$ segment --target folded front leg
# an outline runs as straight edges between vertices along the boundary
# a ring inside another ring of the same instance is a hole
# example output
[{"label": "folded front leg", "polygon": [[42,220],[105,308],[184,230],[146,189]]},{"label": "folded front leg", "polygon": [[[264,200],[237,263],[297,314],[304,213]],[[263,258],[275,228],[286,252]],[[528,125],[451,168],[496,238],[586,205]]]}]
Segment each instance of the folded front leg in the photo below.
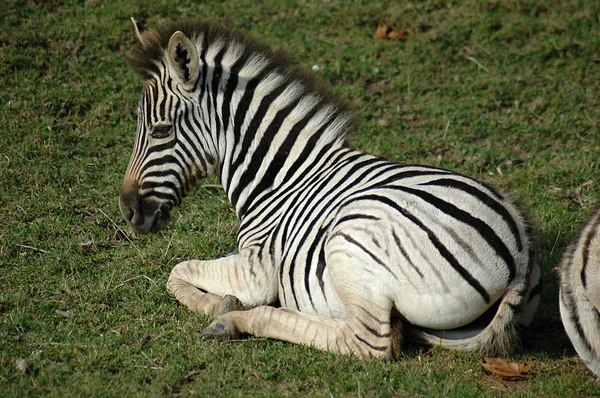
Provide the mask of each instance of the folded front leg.
[{"label": "folded front leg", "polygon": [[271,265],[259,262],[259,249],[244,249],[237,254],[219,259],[206,261],[196,260],[185,261],[175,266],[171,273],[167,283],[167,287],[179,301],[193,311],[211,316],[217,316],[228,312],[270,303],[276,300],[277,294],[277,286],[276,273]]},{"label": "folded front leg", "polygon": [[228,312],[233,311],[243,310],[245,307],[236,296],[228,294],[224,296],[212,293],[206,293],[201,290],[189,282],[185,279],[179,277],[177,273],[172,272],[170,277],[167,283],[167,287],[174,295],[178,301],[187,307],[193,312],[215,317]]},{"label": "folded front leg", "polygon": [[349,315],[346,320],[326,318],[304,313],[288,308],[276,308],[268,306],[262,306],[246,311],[236,311],[225,314],[215,319],[201,335],[202,338],[237,339],[243,332],[259,337],[264,337],[278,339],[298,344],[304,344],[335,353],[355,355],[362,358],[385,357],[385,358],[396,357],[400,351],[402,339],[401,322],[391,324],[389,309],[382,308],[376,313],[372,307],[369,312],[361,308],[350,308]]}]

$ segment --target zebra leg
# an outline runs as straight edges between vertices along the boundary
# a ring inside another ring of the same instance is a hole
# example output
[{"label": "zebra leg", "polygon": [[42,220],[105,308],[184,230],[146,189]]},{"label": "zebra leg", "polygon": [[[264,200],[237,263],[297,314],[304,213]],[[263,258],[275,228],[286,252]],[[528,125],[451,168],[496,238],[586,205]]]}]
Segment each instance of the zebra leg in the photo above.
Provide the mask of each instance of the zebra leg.
[{"label": "zebra leg", "polygon": [[390,323],[390,308],[369,308],[369,312],[363,307],[348,307],[348,316],[345,320],[326,318],[300,312],[290,308],[276,308],[268,306],[260,306],[247,311],[236,311],[227,313],[218,317],[201,334],[201,338],[236,339],[244,332],[256,336],[284,340],[292,343],[309,345],[319,349],[339,354],[354,355],[363,358],[383,357],[388,358],[395,357],[399,354],[402,341],[401,322]]},{"label": "zebra leg", "polygon": [[227,295],[223,296],[212,293],[204,293],[197,287],[180,276],[181,267],[176,272],[172,271],[171,275],[167,283],[167,288],[176,298],[179,302],[187,307],[194,312],[208,315],[214,317],[232,311],[245,309],[243,305],[237,297],[233,295]]},{"label": "zebra leg", "polygon": [[250,250],[246,251],[220,259],[204,261],[196,260],[185,261],[175,266],[171,273],[167,283],[168,290],[173,293],[177,300],[194,312],[201,313],[214,317],[228,312],[241,310],[259,305],[267,304],[275,300],[277,292],[276,285],[270,281],[269,273],[263,268],[254,267],[254,252]]},{"label": "zebra leg", "polygon": [[298,344],[310,345],[323,350],[339,354],[355,355],[361,358],[383,357],[388,358],[396,356],[401,348],[402,332],[399,322],[392,324],[391,317],[393,302],[387,294],[389,290],[385,283],[380,283],[372,277],[376,276],[385,281],[389,280],[388,276],[373,275],[369,268],[371,258],[345,242],[342,237],[328,241],[325,251],[328,274],[327,283],[332,283],[338,298],[343,305],[345,312],[345,319],[334,319],[300,312],[296,309],[261,306],[247,311],[234,311],[220,316],[203,332],[202,337],[207,338],[211,337],[228,339],[237,337],[240,333],[247,333],[255,336],[278,339]]}]

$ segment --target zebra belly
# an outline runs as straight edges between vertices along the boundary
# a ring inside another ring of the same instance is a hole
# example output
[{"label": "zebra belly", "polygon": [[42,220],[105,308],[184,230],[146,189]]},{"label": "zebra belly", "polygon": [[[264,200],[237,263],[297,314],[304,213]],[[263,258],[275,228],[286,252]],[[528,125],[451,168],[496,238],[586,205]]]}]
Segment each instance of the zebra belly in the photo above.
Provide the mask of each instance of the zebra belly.
[{"label": "zebra belly", "polygon": [[424,295],[421,293],[407,289],[395,297],[394,304],[399,313],[410,323],[414,325],[426,328],[442,330],[458,328],[466,325],[474,321],[482,315],[490,306],[479,298],[471,294],[463,294],[453,293]]}]

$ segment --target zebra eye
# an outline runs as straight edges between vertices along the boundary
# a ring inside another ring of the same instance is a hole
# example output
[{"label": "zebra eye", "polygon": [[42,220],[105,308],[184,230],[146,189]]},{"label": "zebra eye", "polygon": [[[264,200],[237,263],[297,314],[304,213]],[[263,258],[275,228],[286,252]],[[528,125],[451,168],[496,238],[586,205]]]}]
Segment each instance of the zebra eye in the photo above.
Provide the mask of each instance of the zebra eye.
[{"label": "zebra eye", "polygon": [[152,138],[157,139],[167,138],[171,133],[171,127],[173,126],[169,125],[165,124],[165,125],[154,125],[151,134]]}]

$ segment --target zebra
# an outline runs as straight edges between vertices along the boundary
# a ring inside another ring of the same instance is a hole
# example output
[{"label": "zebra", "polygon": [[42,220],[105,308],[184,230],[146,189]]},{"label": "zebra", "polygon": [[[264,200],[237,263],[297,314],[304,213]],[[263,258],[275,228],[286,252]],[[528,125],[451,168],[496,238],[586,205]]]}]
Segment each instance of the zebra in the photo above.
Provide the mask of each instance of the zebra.
[{"label": "zebra", "polygon": [[600,378],[600,209],[598,209],[584,225],[575,242],[568,248],[563,257],[560,268],[560,285],[559,304],[562,321],[568,336],[579,355],[594,374]]},{"label": "zebra", "polygon": [[191,310],[215,318],[201,334],[202,339],[231,339],[246,334],[313,346],[322,350],[364,358],[397,356],[404,340],[481,353],[505,353],[518,344],[518,328],[529,325],[538,305],[541,287],[531,228],[522,212],[510,199],[488,186],[466,176],[430,166],[398,163],[352,149],[347,143],[348,134],[357,128],[354,113],[308,75],[298,71],[284,58],[240,33],[203,21],[181,23],[154,31],[132,18],[139,41],[130,51],[128,60],[143,79],[136,138],[119,196],[120,209],[131,230],[137,233],[157,232],[169,224],[170,213],[202,178],[216,174],[239,219],[236,253],[219,259],[184,261],[174,266],[166,286],[176,299]]}]

